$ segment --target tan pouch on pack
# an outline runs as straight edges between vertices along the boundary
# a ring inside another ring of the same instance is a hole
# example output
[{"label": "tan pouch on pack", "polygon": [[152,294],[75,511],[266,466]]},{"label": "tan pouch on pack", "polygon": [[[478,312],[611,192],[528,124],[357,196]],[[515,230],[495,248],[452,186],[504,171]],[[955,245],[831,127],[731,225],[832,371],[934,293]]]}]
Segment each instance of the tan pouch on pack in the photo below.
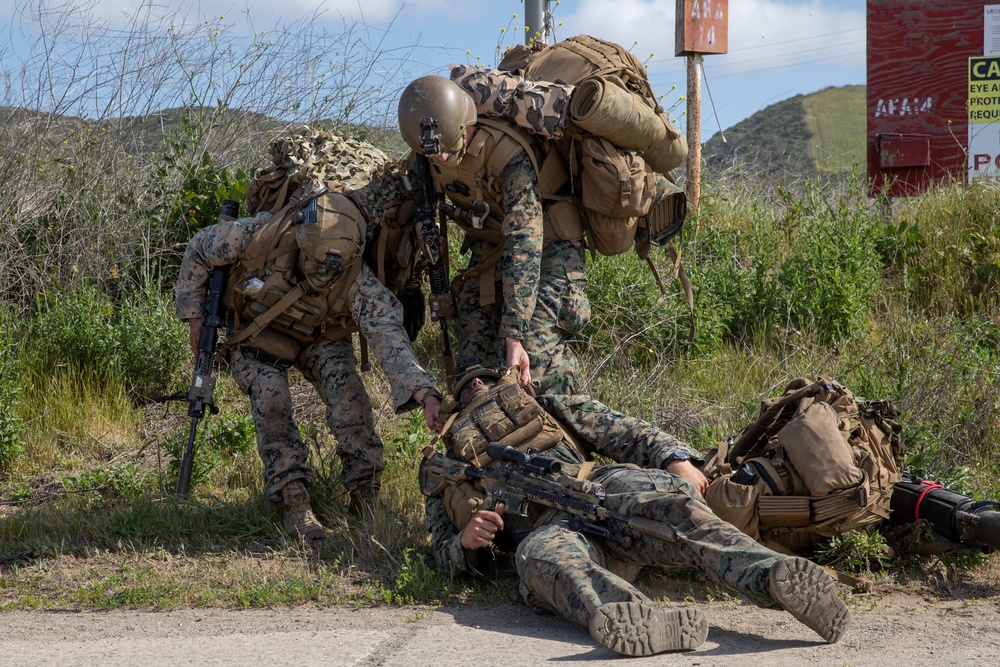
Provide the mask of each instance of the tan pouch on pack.
[{"label": "tan pouch on pack", "polygon": [[606,139],[598,137],[585,137],[581,143],[581,203],[586,208],[613,218],[624,218],[647,215],[651,204],[654,186],[652,174],[646,170],[645,162],[635,151],[618,149]]},{"label": "tan pouch on pack", "polygon": [[545,211],[544,238],[577,241],[584,238],[584,228],[578,207],[569,202],[559,201],[549,206]]},{"label": "tan pouch on pack", "polygon": [[301,349],[301,345],[298,341],[265,328],[245,341],[245,344],[285,361],[293,362]]},{"label": "tan pouch on pack", "polygon": [[596,251],[605,256],[611,256],[623,253],[632,248],[639,221],[638,217],[612,217],[588,210],[586,214],[588,222],[587,227],[590,241]]},{"label": "tan pouch on pack", "polygon": [[824,496],[835,490],[853,488],[863,483],[863,473],[856,467],[853,448],[848,444],[838,426],[838,416],[828,403],[814,402],[792,420],[775,436],[795,470],[802,479],[811,496]]},{"label": "tan pouch on pack", "polygon": [[759,540],[759,522],[757,510],[757,504],[759,493],[757,486],[734,483],[727,475],[715,479],[709,486],[704,495],[706,502],[715,514],[755,540]]}]

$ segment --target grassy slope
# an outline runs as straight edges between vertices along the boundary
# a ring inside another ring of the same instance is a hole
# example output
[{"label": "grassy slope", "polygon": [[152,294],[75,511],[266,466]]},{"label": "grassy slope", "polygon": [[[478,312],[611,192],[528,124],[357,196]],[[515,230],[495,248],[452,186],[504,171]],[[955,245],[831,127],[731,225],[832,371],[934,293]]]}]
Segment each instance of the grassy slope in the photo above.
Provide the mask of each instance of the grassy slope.
[{"label": "grassy slope", "polygon": [[806,175],[848,173],[854,163],[863,164],[865,157],[865,86],[846,86],[826,89],[804,96],[797,96],[774,104],[725,130],[726,143],[718,132],[705,143],[703,153],[709,170],[718,174],[738,170],[742,173],[754,173],[798,177]]},{"label": "grassy slope", "polygon": [[816,162],[818,170],[822,172],[847,172],[853,164],[863,164],[865,160],[865,110],[866,88],[860,85],[828,88],[803,98],[803,106],[806,112],[806,119],[811,135],[812,154]]}]

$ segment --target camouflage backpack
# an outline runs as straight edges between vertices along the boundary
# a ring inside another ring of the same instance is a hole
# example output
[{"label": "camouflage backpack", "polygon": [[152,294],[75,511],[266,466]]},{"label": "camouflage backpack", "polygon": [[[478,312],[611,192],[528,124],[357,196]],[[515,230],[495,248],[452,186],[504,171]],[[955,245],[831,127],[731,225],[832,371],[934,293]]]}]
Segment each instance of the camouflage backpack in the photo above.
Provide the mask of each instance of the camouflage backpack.
[{"label": "camouflage backpack", "polygon": [[[631,248],[639,232],[637,249],[644,258],[650,240],[663,244],[680,231],[687,208],[682,189],[673,184],[668,172],[682,163],[687,153],[686,141],[655,100],[643,65],[622,46],[583,34],[552,45],[517,46],[509,50],[495,71],[465,65],[453,67],[450,78],[472,95],[480,117],[506,119],[542,139],[544,156],[537,167],[543,199],[572,202],[582,216],[591,246],[602,255],[617,255]],[[674,193],[652,210],[651,204],[656,182],[652,172],[659,172],[669,179]]]},{"label": "camouflage backpack", "polygon": [[716,514],[764,544],[793,551],[809,547],[822,539],[865,528],[889,517],[892,486],[899,481],[903,450],[897,411],[890,401],[857,401],[849,389],[823,375],[813,383],[802,377],[790,383],[782,396],[763,401],[759,418],[709,456],[704,470],[711,482],[704,498]]},{"label": "camouflage backpack", "polygon": [[412,219],[413,204],[405,190],[399,165],[378,148],[361,140],[302,126],[296,130],[271,142],[269,149],[272,166],[258,169],[247,190],[248,216],[265,210],[276,213],[289,204],[292,195],[314,180],[324,183],[330,192],[354,195],[371,213],[364,247],[364,261],[380,280],[403,303],[404,326],[413,341],[423,324],[425,307],[418,272],[422,267]]}]

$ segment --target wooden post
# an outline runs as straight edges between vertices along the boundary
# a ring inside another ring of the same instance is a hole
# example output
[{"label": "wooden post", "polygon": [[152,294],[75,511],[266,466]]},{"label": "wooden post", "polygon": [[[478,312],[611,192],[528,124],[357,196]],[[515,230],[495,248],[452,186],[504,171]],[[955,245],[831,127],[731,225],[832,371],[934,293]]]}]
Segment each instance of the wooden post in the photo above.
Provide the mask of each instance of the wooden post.
[{"label": "wooden post", "polygon": [[686,193],[691,213],[697,214],[700,195],[701,159],[701,83],[703,54],[723,54],[728,52],[728,0],[676,0],[675,56],[687,56],[687,132],[688,154],[686,172]]},{"label": "wooden post", "polygon": [[688,204],[692,214],[697,214],[700,195],[701,155],[700,127],[701,123],[701,66],[703,57],[699,52],[687,56],[687,133],[688,153],[686,171],[686,193]]}]

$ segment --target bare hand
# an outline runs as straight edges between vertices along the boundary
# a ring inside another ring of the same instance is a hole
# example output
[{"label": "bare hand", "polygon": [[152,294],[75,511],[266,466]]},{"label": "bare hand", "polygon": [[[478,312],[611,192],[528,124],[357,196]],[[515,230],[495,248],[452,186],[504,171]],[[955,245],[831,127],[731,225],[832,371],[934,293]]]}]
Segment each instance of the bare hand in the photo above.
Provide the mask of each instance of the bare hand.
[{"label": "bare hand", "polygon": [[198,347],[202,322],[202,318],[192,318],[186,321],[188,321],[190,332],[189,344],[193,353],[197,356],[198,352]]},{"label": "bare hand", "polygon": [[692,464],[689,460],[683,459],[676,460],[666,467],[666,471],[691,481],[703,496],[707,490],[709,483],[707,479],[701,471]]},{"label": "bare hand", "polygon": [[530,360],[525,350],[521,341],[513,338],[506,338],[506,365],[508,369],[518,365],[520,372],[519,383],[521,387],[526,387],[531,383],[530,366]]},{"label": "bare hand", "polygon": [[427,396],[431,392],[431,388],[421,388],[414,393],[413,398],[422,405],[426,424],[431,431],[437,433],[440,427],[436,422],[439,414],[441,403],[436,395]]},{"label": "bare hand", "polygon": [[435,433],[439,433],[440,426],[437,422],[441,404],[437,398],[432,396],[424,403],[423,408],[425,422],[430,430]]},{"label": "bare hand", "polygon": [[469,523],[461,532],[460,542],[464,550],[471,551],[490,546],[498,532],[503,529],[504,523],[501,517],[505,507],[503,503],[499,503],[495,511],[485,510],[480,510],[475,513]]}]

